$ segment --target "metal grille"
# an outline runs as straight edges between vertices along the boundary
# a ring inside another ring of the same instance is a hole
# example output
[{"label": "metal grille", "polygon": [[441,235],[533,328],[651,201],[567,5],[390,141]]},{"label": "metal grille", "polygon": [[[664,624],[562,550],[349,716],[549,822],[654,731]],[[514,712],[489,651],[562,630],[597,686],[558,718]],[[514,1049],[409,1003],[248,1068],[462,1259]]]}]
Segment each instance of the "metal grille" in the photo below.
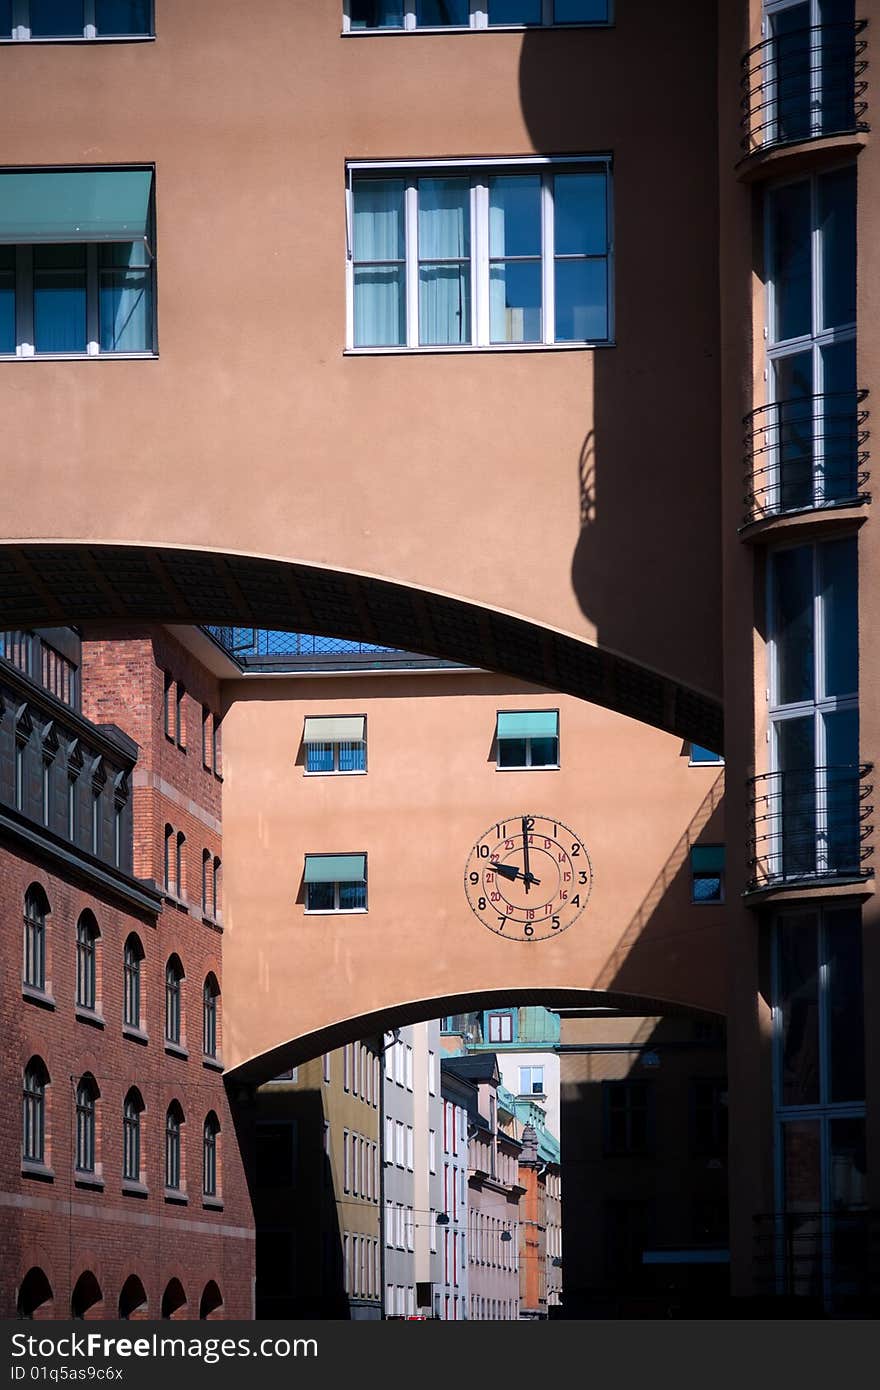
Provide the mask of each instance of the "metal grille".
[{"label": "metal grille", "polygon": [[791,881],[860,876],[868,872],[867,861],[872,854],[873,784],[867,780],[872,764],[807,768],[761,775],[751,780],[752,808],[749,886],[753,888]]},{"label": "metal grille", "polygon": [[867,390],[798,397],[757,408],[745,417],[745,503],[744,525],[778,514],[868,501],[868,410],[863,406]]},{"label": "metal grille", "polygon": [[755,1216],[754,1280],[760,1294],[809,1299],[827,1310],[875,1301],[880,1293],[880,1212],[863,1209],[848,1211],[811,1210]]},{"label": "metal grille", "polygon": [[248,659],[277,656],[358,655],[377,652],[390,653],[399,649],[350,640],[286,631],[250,628],[209,626],[206,630],[233,656]]},{"label": "metal grille", "polygon": [[749,50],[742,60],[741,147],[747,156],[776,146],[837,134],[868,130],[866,116],[866,20],[848,24],[832,24],[775,34]]}]

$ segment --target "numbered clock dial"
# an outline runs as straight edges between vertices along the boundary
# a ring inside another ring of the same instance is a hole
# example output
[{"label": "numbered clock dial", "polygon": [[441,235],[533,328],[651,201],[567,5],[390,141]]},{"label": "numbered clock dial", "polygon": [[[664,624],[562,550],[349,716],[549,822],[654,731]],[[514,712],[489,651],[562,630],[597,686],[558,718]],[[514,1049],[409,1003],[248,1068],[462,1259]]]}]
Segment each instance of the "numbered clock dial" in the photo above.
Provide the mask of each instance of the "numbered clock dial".
[{"label": "numbered clock dial", "polygon": [[463,879],[470,908],[486,927],[507,939],[528,942],[558,936],[579,917],[587,903],[592,885],[592,869],[586,847],[578,835],[556,817],[529,813],[499,821],[483,834],[469,854]]}]

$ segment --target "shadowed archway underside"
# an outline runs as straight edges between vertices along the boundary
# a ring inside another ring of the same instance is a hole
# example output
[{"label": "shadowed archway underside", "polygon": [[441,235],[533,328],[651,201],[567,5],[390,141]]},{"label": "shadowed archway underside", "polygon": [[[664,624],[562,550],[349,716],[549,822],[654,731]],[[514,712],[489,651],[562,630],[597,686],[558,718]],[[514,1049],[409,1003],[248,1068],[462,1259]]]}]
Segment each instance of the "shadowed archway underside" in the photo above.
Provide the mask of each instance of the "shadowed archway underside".
[{"label": "shadowed archway underside", "polygon": [[518,617],[444,595],[364,575],[270,559],[199,550],[134,546],[37,543],[0,546],[0,610],[5,628],[61,625],[91,620],[235,625],[312,633],[404,649],[494,671],[592,702],[720,752],[724,744],[721,702],[623,656]]}]

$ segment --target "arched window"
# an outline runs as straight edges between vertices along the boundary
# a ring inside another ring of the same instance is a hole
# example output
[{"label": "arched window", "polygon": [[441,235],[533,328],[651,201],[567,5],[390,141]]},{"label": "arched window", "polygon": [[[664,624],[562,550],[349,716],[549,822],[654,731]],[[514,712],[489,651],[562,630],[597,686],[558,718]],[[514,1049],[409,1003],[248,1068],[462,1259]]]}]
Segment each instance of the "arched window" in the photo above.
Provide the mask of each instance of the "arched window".
[{"label": "arched window", "polygon": [[221,1292],[215,1281],[210,1280],[206,1285],[201,1298],[199,1317],[203,1320],[222,1317],[223,1301]]},{"label": "arched window", "polygon": [[212,875],[212,916],[217,917],[221,909],[221,861],[219,857],[213,858]]},{"label": "arched window", "polygon": [[24,931],[23,980],[25,984],[41,991],[45,989],[46,975],[46,918],[50,909],[45,893],[39,885],[33,884],[27,890],[24,901]]},{"label": "arched window", "polygon": [[147,1296],[141,1280],[135,1275],[130,1275],[123,1286],[119,1300],[119,1318],[124,1319],[144,1319],[147,1315]]},{"label": "arched window", "polygon": [[139,1182],[141,1169],[140,1130],[141,1115],[145,1108],[142,1096],[134,1086],[128,1093],[124,1101],[123,1118],[123,1178],[129,1181]]},{"label": "arched window", "polygon": [[181,1319],[185,1317],[187,1301],[185,1292],[179,1280],[175,1278],[170,1280],[163,1294],[161,1308],[161,1319]]},{"label": "arched window", "polygon": [[17,1312],[19,1317],[23,1319],[44,1318],[51,1317],[53,1310],[53,1292],[47,1276],[40,1267],[32,1267],[25,1276],[19,1290],[17,1300]]},{"label": "arched window", "polygon": [[91,1010],[96,1010],[97,954],[97,945],[100,934],[96,921],[92,913],[87,910],[82,913],[78,919],[76,931],[76,1005]]},{"label": "arched window", "polygon": [[23,1106],[22,1155],[24,1160],[41,1164],[45,1162],[46,1098],[46,1088],[49,1082],[48,1073],[42,1060],[36,1057],[31,1059],[24,1071],[23,1086]]},{"label": "arched window", "polygon": [[97,1279],[91,1271],[86,1271],[78,1279],[71,1297],[71,1316],[75,1319],[94,1318],[100,1316],[103,1294]]},{"label": "arched window", "polygon": [[184,899],[186,886],[185,875],[184,847],[186,842],[186,838],[183,832],[179,831],[176,837],[176,861],[175,865],[176,875],[176,893],[179,898]]},{"label": "arched window", "polygon": [[217,1185],[218,1167],[217,1160],[218,1138],[220,1131],[220,1126],[216,1115],[212,1110],[206,1118],[203,1131],[203,1192],[205,1196],[215,1197],[217,1193]]},{"label": "arched window", "polygon": [[181,1040],[182,1008],[181,989],[184,973],[179,957],[175,954],[170,957],[166,965],[165,978],[166,1005],[165,1012],[165,1040],[180,1046]]},{"label": "arched window", "polygon": [[218,1003],[220,992],[216,978],[211,972],[205,980],[203,990],[203,1050],[205,1057],[216,1058],[217,1054],[217,1027]]},{"label": "arched window", "polygon": [[141,1027],[141,963],[144,958],[144,951],[138,936],[133,933],[127,938],[124,949],[124,1011],[123,1020],[126,1025],[137,1028]]},{"label": "arched window", "polygon": [[204,849],[202,857],[202,915],[207,917],[211,914],[210,897],[211,867],[211,859],[210,850]]},{"label": "arched window", "polygon": [[76,1130],[75,1165],[77,1172],[94,1173],[96,1161],[96,1109],[99,1092],[93,1076],[86,1073],[79,1082],[76,1091]]},{"label": "arched window", "polygon": [[178,1102],[172,1101],[166,1116],[165,1185],[168,1189],[177,1190],[181,1188],[182,1164],[182,1126],[184,1122],[183,1112]]}]

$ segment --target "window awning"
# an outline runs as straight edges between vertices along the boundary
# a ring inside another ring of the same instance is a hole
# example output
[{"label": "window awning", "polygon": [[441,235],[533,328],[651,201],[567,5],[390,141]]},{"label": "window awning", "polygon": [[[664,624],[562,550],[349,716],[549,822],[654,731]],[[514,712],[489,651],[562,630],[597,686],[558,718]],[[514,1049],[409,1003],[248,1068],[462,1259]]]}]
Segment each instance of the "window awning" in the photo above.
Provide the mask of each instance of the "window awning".
[{"label": "window awning", "polygon": [[339,855],[305,855],[305,883],[350,882],[366,882],[366,856],[362,854],[343,854]]},{"label": "window awning", "polygon": [[148,240],[149,210],[153,172],[149,169],[86,169],[82,170],[12,170],[0,171],[0,244],[28,243],[127,242]]},{"label": "window awning", "polygon": [[363,741],[365,736],[365,716],[349,716],[347,717],[306,717],[305,722],[304,743],[325,743]]},{"label": "window awning", "polygon": [[507,711],[499,712],[497,718],[497,738],[554,737],[558,736],[558,711]]},{"label": "window awning", "polygon": [[694,872],[717,873],[723,872],[725,864],[725,845],[698,845],[690,847],[691,867]]}]

